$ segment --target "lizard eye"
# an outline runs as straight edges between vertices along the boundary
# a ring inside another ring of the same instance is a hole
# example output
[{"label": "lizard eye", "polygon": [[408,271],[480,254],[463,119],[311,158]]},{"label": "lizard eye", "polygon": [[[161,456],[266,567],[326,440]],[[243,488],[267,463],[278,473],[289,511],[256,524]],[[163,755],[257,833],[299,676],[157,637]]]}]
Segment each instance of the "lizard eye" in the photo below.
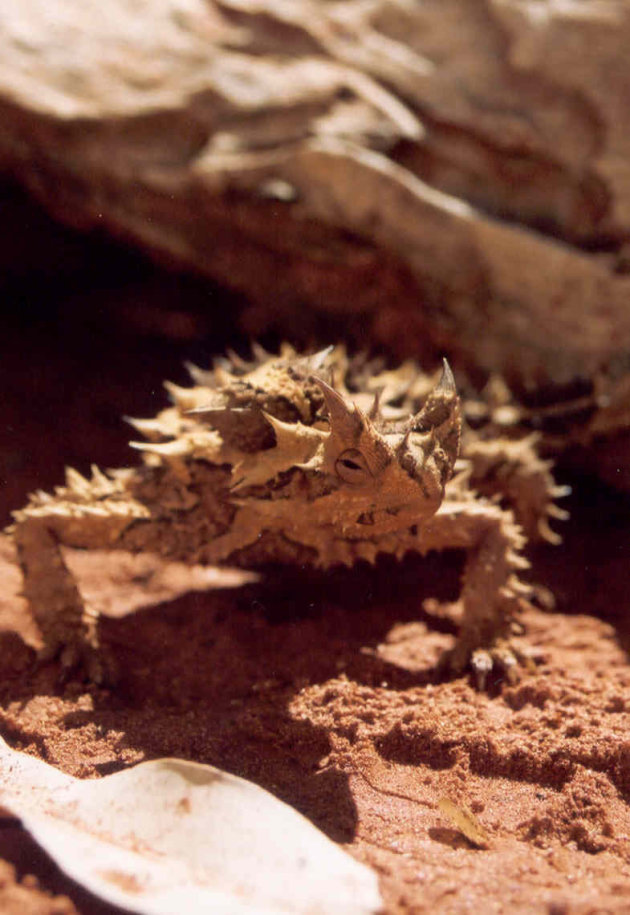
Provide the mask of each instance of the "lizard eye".
[{"label": "lizard eye", "polygon": [[335,470],[338,476],[345,482],[356,485],[363,484],[372,478],[372,475],[361,452],[356,449],[346,449],[337,459],[335,463]]}]

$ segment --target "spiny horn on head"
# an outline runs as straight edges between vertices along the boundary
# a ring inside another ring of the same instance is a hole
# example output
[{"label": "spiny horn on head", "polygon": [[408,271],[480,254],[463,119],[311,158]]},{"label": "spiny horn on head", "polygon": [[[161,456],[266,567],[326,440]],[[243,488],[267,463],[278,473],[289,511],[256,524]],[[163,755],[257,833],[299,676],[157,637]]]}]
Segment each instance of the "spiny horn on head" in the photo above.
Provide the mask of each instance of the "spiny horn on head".
[{"label": "spiny horn on head", "polygon": [[442,364],[442,373],[436,389],[441,389],[450,391],[455,395],[457,395],[456,385],[454,376],[447,359],[443,357]]},{"label": "spiny horn on head", "polygon": [[366,426],[367,422],[366,418],[356,405],[349,403],[333,388],[322,379],[314,375],[313,379],[322,391],[329,418],[331,433],[345,440],[355,440]]},{"label": "spiny horn on head", "polygon": [[446,359],[444,359],[442,373],[437,385],[429,394],[422,408],[413,418],[410,424],[411,431],[425,433],[444,425],[455,425],[459,428],[461,421],[458,397],[453,374]]},{"label": "spiny horn on head", "polygon": [[439,472],[442,485],[451,477],[458,454],[461,434],[461,410],[453,374],[446,359],[444,359],[442,374],[438,383],[428,396],[421,410],[411,419],[405,435],[399,446],[400,452],[411,451],[420,448],[423,454],[423,463],[431,456]]}]

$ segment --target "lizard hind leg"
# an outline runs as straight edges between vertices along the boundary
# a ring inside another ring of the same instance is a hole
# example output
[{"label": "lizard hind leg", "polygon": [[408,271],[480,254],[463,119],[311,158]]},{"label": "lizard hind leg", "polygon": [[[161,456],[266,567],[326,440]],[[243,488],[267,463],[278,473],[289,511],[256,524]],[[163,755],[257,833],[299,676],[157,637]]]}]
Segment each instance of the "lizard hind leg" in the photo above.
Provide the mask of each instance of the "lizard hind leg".
[{"label": "lizard hind leg", "polygon": [[23,592],[45,643],[39,653],[40,660],[45,661],[59,655],[65,673],[82,668],[90,681],[99,682],[105,678],[105,672],[99,649],[97,621],[85,606],[78,588],[63,559],[59,541],[54,531],[38,520],[26,520],[16,526],[14,537],[19,562],[23,576]]},{"label": "lizard hind leg", "polygon": [[530,540],[544,540],[553,544],[559,544],[563,538],[549,526],[553,520],[566,520],[569,516],[568,512],[557,505],[555,501],[570,494],[570,487],[557,485],[554,478],[552,461],[541,459],[538,453],[538,436],[533,434],[521,439],[509,440],[503,438],[487,440],[477,438],[469,432],[465,440],[463,452],[468,463],[467,483],[473,489],[488,499],[492,499],[510,509]]},{"label": "lizard hind leg", "polygon": [[64,489],[58,496],[34,495],[28,507],[14,514],[15,522],[11,531],[23,577],[23,592],[43,639],[43,647],[39,653],[42,661],[59,656],[66,675],[70,672],[83,673],[92,683],[115,680],[115,664],[99,643],[99,630],[97,618],[85,603],[75,580],[65,563],[61,547],[65,545],[83,548],[110,548],[115,545],[121,533],[134,521],[144,514],[144,509],[120,492],[115,500],[106,497],[102,502],[90,500],[88,492],[71,502],[69,489]]}]

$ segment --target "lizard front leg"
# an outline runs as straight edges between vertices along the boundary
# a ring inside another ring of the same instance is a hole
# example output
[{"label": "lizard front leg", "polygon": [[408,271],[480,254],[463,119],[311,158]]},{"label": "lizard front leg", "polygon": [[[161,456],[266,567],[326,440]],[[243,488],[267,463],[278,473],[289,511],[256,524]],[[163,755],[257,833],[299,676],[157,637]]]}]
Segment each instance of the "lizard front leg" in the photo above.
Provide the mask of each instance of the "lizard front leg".
[{"label": "lizard front leg", "polygon": [[454,673],[461,673],[470,663],[476,675],[479,688],[483,690],[488,673],[495,667],[501,667],[509,676],[517,660],[509,642],[515,628],[514,618],[531,589],[518,579],[518,572],[530,564],[520,553],[526,541],[511,512],[480,500],[468,502],[445,503],[422,533],[423,551],[445,546],[466,549],[467,553],[459,602],[462,612],[461,627],[456,646],[444,658],[441,664]]}]

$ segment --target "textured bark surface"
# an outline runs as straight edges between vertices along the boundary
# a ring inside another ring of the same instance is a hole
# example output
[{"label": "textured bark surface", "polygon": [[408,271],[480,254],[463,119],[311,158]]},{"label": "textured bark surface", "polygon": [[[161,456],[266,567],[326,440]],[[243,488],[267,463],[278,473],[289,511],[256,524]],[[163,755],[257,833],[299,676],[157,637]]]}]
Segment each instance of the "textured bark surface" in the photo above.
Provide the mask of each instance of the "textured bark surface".
[{"label": "textured bark surface", "polygon": [[[188,265],[247,295],[243,326],[253,335],[272,328],[294,337],[347,337],[403,355],[442,351],[470,367],[499,370],[526,386],[604,377],[603,396],[624,399],[617,386],[630,360],[628,228],[630,224],[630,117],[627,106],[629,9],[626,3],[602,0],[442,0],[420,4],[402,0],[214,0],[112,0],[105,15],[94,0],[2,2],[0,21],[0,168],[22,180],[59,218],[84,228],[101,226],[175,262]],[[627,425],[627,412],[606,407],[604,431]]]}]

